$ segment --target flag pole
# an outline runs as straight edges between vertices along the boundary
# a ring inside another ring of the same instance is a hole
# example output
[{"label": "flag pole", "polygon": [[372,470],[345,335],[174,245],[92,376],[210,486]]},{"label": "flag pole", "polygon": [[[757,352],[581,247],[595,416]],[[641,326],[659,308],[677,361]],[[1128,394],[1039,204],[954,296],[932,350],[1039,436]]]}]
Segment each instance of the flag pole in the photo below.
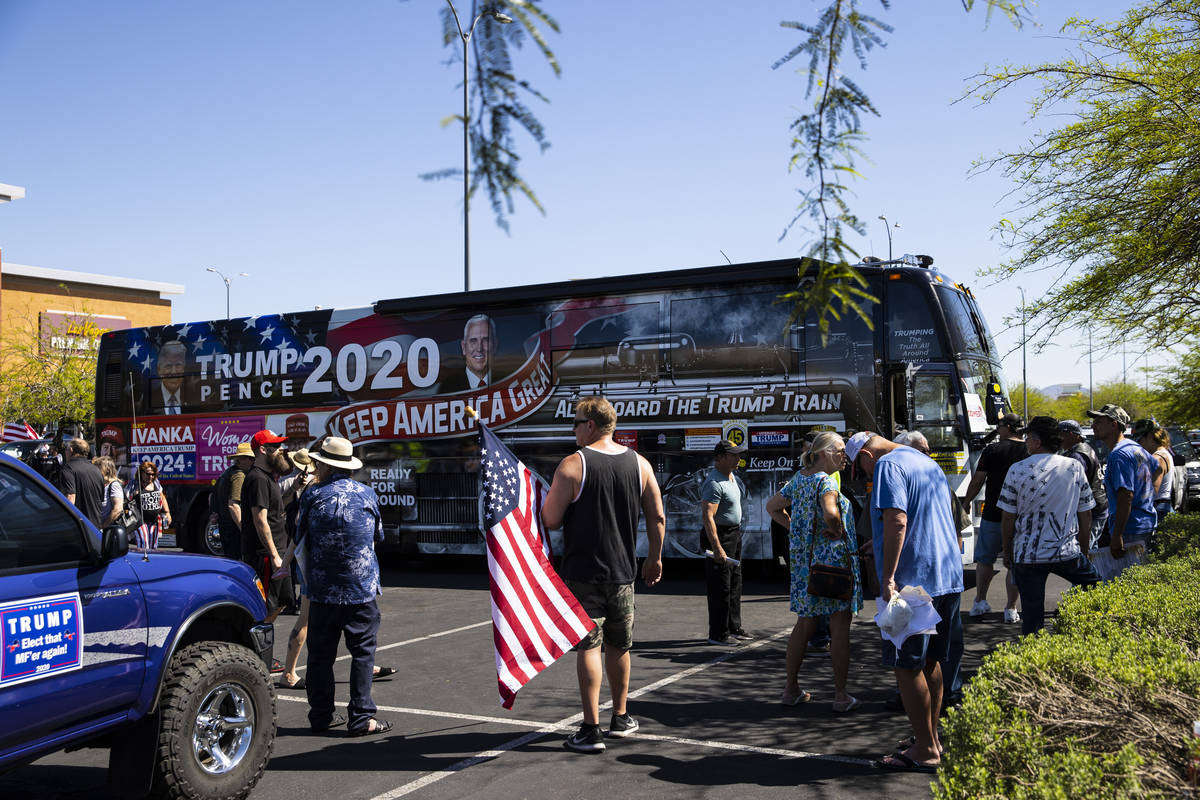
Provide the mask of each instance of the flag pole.
[{"label": "flag pole", "polygon": [[[484,492],[477,490],[477,530],[482,536],[486,537],[484,508]],[[467,404],[466,411],[469,416],[476,421],[477,426],[482,424],[478,413],[471,405]]]}]

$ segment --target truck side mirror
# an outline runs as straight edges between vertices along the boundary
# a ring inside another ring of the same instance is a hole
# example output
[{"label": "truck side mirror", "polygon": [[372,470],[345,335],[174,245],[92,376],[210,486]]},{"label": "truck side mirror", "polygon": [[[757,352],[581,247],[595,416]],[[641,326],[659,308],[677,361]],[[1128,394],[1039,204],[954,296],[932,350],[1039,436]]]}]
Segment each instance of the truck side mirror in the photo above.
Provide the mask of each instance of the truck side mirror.
[{"label": "truck side mirror", "polygon": [[113,525],[104,530],[102,541],[102,558],[107,562],[127,555],[129,548],[128,534],[124,527]]}]

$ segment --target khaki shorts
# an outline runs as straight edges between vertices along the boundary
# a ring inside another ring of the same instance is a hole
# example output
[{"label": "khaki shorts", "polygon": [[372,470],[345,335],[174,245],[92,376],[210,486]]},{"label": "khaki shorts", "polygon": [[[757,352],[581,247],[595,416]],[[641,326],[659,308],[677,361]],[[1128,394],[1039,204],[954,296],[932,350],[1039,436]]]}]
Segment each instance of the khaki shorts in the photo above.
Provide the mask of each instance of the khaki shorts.
[{"label": "khaki shorts", "polygon": [[635,605],[633,584],[595,583],[567,580],[565,585],[574,595],[584,610],[597,626],[573,648],[578,651],[600,647],[601,641],[610,648],[617,650],[629,650],[632,646]]}]

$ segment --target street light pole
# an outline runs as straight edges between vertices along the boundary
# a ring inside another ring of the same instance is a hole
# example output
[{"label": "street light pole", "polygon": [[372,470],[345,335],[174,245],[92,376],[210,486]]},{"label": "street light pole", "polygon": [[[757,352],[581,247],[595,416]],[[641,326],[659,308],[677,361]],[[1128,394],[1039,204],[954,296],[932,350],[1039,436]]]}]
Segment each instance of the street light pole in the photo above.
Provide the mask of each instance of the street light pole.
[{"label": "street light pole", "polygon": [[[887,218],[883,215],[879,215],[878,219],[882,220],[885,224],[885,229],[888,235],[889,253],[888,261],[893,260],[892,237],[892,233],[891,228],[888,224]],[[899,228],[900,224],[896,222],[893,227]]]},{"label": "street light pole", "polygon": [[1022,300],[1021,310],[1022,316],[1022,338],[1021,342],[1022,350],[1022,374],[1023,396],[1023,416],[1026,422],[1028,422],[1028,392],[1026,362],[1026,304],[1025,295],[1023,287],[1018,287],[1021,294]]},{"label": "street light pole", "polygon": [[1090,324],[1088,326],[1088,358],[1089,380],[1089,402],[1088,409],[1094,409],[1093,394],[1093,385],[1092,338],[1092,328]]},{"label": "street light pole", "polygon": [[[230,319],[230,290],[232,278],[226,276],[220,271],[211,267],[207,267],[206,271],[216,274],[221,278],[225,285],[226,291],[226,319]],[[236,276],[245,277],[249,277],[249,273],[241,272]]]},{"label": "street light pole", "polygon": [[513,22],[510,17],[491,8],[485,9],[476,15],[468,31],[464,32],[456,10],[451,0],[447,0],[463,43],[463,152],[464,196],[464,291],[470,291],[469,222],[469,81],[469,43],[476,25],[482,17],[487,16],[503,24],[507,24]]}]

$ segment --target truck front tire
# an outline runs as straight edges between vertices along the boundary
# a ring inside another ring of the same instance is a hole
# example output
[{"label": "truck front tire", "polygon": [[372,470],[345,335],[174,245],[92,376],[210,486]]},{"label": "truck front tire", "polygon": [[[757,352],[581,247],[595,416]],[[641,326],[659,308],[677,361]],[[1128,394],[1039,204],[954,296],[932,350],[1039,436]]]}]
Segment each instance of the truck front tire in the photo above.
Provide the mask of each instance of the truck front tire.
[{"label": "truck front tire", "polygon": [[161,722],[157,744],[158,754],[154,784],[156,796],[187,800],[239,800],[248,796],[262,775],[272,752],[276,728],[275,692],[265,665],[243,646],[222,642],[199,642],[185,648],[173,657],[165,680],[160,705]]}]

